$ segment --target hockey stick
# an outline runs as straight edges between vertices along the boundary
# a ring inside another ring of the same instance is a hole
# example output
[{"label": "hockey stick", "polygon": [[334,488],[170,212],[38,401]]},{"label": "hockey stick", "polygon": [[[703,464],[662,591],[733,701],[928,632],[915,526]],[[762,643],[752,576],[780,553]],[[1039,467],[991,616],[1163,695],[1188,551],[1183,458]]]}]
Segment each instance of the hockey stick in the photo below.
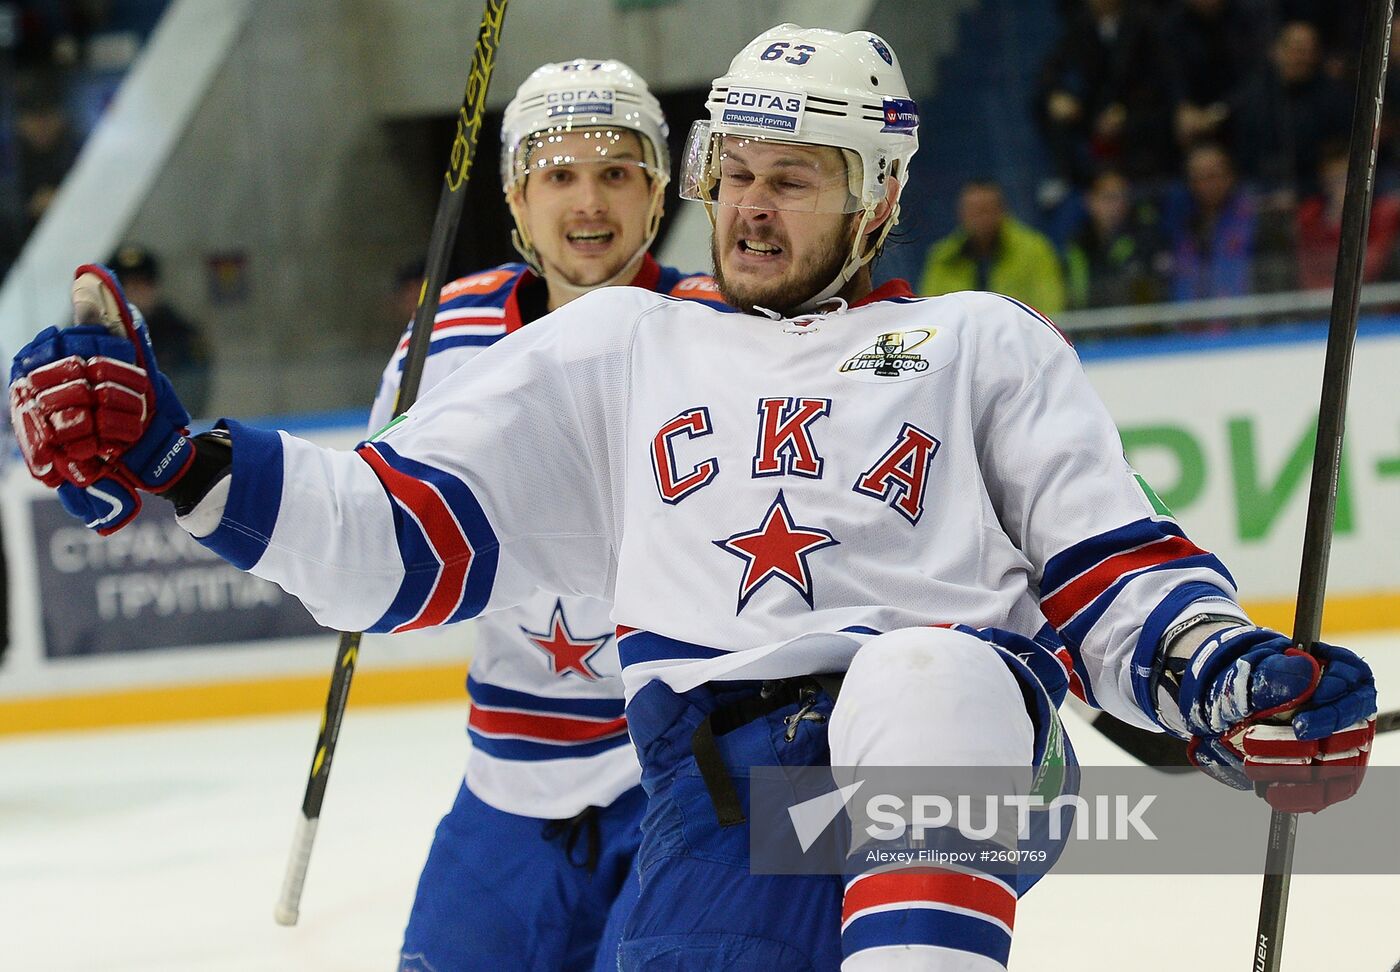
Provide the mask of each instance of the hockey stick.
[{"label": "hockey stick", "polygon": [[[474,47],[464,98],[458,114],[456,131],[428,247],[424,281],[415,313],[404,368],[394,410],[395,418],[407,410],[416,398],[429,348],[440,291],[444,285],[450,253],[460,223],[469,176],[484,115],[486,95],[500,43],[502,26],[508,0],[487,0]],[[346,632],[341,635],[316,747],[280,896],[274,912],[277,923],[292,926],[298,921],[299,905],[331,765],[357,659],[361,632]]]},{"label": "hockey stick", "polygon": [[[1309,650],[1320,635],[1345,419],[1371,205],[1394,0],[1372,0],[1367,6],[1342,217],[1337,269],[1330,318],[1293,637],[1294,644]],[[1296,814],[1272,811],[1255,947],[1251,968],[1255,972],[1279,972],[1297,826]]]},{"label": "hockey stick", "polygon": [[1188,758],[1185,742],[1174,735],[1142,729],[1124,722],[1104,711],[1092,718],[1091,726],[1112,743],[1145,765],[1168,773],[1179,772],[1194,772],[1193,766]]}]

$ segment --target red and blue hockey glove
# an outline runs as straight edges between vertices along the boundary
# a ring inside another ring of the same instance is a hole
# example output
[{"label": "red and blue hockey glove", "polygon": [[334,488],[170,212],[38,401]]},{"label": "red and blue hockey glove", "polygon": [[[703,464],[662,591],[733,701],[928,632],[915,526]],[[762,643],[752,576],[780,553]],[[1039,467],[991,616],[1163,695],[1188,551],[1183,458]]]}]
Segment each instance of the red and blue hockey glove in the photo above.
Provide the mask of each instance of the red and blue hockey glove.
[{"label": "red and blue hockey glove", "polygon": [[1258,788],[1273,808],[1289,812],[1315,812],[1353,795],[1361,785],[1374,736],[1377,705],[1374,679],[1369,664],[1348,649],[1318,643],[1310,654],[1294,647],[1288,635],[1242,624],[1211,633],[1179,672],[1178,708],[1192,737],[1188,752],[1193,762],[1207,773],[1238,789]]},{"label": "red and blue hockey glove", "polygon": [[[61,496],[66,509],[108,533],[129,521],[139,506],[135,491],[164,492],[188,470],[194,451],[187,437],[189,417],[166,377],[158,371],[144,321],[127,302],[114,275],[104,267],[86,264],[74,274],[74,327],[45,329],[15,355],[11,372],[11,413],[15,433],[30,473],[48,485],[70,484],[77,489]],[[97,492],[79,495],[95,486]]]}]

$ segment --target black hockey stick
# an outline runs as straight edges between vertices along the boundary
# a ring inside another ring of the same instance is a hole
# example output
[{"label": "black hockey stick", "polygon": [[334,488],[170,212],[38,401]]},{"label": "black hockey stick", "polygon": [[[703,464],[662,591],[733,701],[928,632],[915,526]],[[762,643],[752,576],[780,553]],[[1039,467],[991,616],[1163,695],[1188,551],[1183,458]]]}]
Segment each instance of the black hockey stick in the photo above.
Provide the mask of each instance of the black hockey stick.
[{"label": "black hockey stick", "polygon": [[1106,712],[1101,712],[1092,719],[1091,726],[1111,742],[1143,764],[1169,773],[1178,772],[1194,772],[1194,766],[1187,757],[1187,745],[1185,741],[1171,734],[1146,730],[1122,721]]},{"label": "black hockey stick", "polygon": [[[456,131],[428,247],[424,281],[414,317],[403,374],[394,409],[395,418],[407,410],[416,399],[429,347],[440,292],[445,282],[448,261],[462,215],[468,181],[484,116],[486,95],[500,43],[502,26],[508,0],[487,0],[474,47],[463,101],[458,114]],[[331,765],[357,659],[361,632],[342,633],[299,819],[275,916],[279,925],[296,924],[302,892]]]},{"label": "black hockey stick", "polygon": [[[1394,0],[1372,0],[1367,5],[1356,102],[1353,115],[1337,269],[1330,318],[1293,637],[1294,644],[1309,650],[1320,634],[1344,428],[1371,205]],[[1279,972],[1297,826],[1296,814],[1272,811],[1255,947],[1250,968],[1255,972]]]}]

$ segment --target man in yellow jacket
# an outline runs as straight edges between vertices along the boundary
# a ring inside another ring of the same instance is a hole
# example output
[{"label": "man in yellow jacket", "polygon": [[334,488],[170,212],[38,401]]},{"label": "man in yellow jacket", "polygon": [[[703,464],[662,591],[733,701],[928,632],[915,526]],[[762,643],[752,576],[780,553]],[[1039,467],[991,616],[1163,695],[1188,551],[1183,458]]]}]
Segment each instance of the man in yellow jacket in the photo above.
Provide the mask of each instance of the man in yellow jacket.
[{"label": "man in yellow jacket", "polygon": [[995,182],[978,180],[965,183],[959,198],[959,228],[932,246],[921,281],[920,294],[931,296],[966,290],[989,290],[1017,298],[1048,315],[1065,309],[1065,288],[1060,260],[1050,239],[1011,217],[1006,211],[1002,191]]}]

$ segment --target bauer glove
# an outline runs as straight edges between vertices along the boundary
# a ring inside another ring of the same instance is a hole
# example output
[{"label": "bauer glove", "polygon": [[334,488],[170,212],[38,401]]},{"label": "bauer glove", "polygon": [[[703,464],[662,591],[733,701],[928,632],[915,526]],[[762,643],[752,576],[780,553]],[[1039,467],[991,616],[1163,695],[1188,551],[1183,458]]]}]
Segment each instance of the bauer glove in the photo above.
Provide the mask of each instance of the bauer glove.
[{"label": "bauer glove", "polygon": [[85,265],[77,269],[73,288],[74,326],[45,329],[18,352],[11,367],[11,421],[29,472],[47,485],[58,487],[64,508],[101,533],[110,533],[129,522],[141,505],[136,491],[165,492],[188,471],[194,451],[187,437],[189,417],[166,377],[158,370],[144,320],[126,300],[115,275],[103,266]]},{"label": "bauer glove", "polygon": [[1180,719],[1163,718],[1165,725],[1190,734],[1189,757],[1208,774],[1238,789],[1257,788],[1275,810],[1313,813],[1353,795],[1362,783],[1375,729],[1376,693],[1372,671],[1365,661],[1348,649],[1317,643],[1310,654],[1294,647],[1289,636],[1267,629],[1240,624],[1212,632],[1186,662],[1168,659],[1164,678],[1179,682],[1176,698]]}]

